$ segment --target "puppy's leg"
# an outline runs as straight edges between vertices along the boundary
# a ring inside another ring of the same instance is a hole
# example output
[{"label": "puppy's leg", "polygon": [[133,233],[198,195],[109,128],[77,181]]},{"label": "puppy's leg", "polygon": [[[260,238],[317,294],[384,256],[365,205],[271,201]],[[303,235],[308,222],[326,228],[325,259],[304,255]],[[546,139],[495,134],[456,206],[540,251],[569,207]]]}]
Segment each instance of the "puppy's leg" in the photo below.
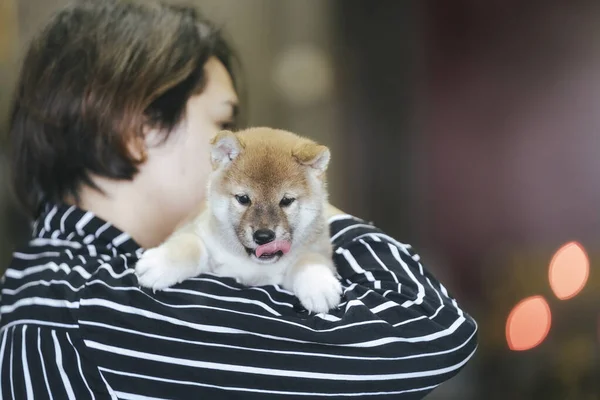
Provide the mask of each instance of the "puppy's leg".
[{"label": "puppy's leg", "polygon": [[302,305],[309,311],[317,313],[325,313],[339,304],[341,299],[342,289],[341,284],[336,277],[335,268],[332,259],[316,252],[314,253],[308,253],[302,256],[289,272],[285,279],[284,286],[298,297]]},{"label": "puppy's leg", "polygon": [[202,240],[196,233],[189,229],[182,229],[171,236],[160,246],[145,251],[135,267],[135,271],[140,285],[155,290],[164,289],[189,278],[194,277],[207,270],[208,266],[208,255],[207,250]]}]

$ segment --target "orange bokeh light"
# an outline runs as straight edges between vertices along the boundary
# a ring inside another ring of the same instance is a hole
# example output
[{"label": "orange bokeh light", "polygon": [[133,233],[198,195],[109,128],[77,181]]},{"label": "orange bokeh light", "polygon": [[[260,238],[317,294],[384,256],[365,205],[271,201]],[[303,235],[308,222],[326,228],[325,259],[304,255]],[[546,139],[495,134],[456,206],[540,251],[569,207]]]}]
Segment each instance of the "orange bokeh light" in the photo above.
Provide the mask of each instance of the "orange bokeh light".
[{"label": "orange bokeh light", "polygon": [[569,242],[561,247],[555,254],[550,262],[549,271],[549,280],[550,286],[556,297],[563,301],[574,297],[582,290],[587,282],[589,275],[589,259],[582,245],[576,242]]},{"label": "orange bokeh light", "polygon": [[506,329],[506,337],[509,348],[515,351],[522,351],[531,349],[542,343],[548,334],[551,326],[551,313],[549,305],[542,296],[533,296],[525,299],[518,303],[512,310],[507,318]]}]

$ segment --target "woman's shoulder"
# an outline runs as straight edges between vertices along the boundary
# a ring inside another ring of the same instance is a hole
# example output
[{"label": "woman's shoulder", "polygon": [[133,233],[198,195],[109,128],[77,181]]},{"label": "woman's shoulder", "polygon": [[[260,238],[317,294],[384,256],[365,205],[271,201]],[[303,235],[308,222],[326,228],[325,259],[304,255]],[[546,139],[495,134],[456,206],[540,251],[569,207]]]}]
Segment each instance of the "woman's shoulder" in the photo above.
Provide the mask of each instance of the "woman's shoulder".
[{"label": "woman's shoulder", "polygon": [[28,244],[15,251],[11,261],[4,275],[5,285],[8,280],[23,283],[34,282],[44,285],[65,281],[74,284],[82,285],[91,279],[102,279],[104,272],[113,277],[121,277],[125,275],[134,273],[132,266],[140,257],[142,249],[129,252],[124,252],[113,246],[100,246],[95,242],[85,243],[81,241],[53,238],[38,238],[31,239]]},{"label": "woman's shoulder", "polygon": [[72,311],[79,309],[80,301],[86,289],[91,285],[97,284],[107,287],[137,287],[137,280],[134,275],[134,269],[129,267],[139,258],[139,254],[119,252],[113,248],[54,238],[34,238],[29,243],[16,250],[2,278],[1,316],[2,326],[15,321],[26,320],[44,321],[62,324],[76,324]]},{"label": "woman's shoulder", "polygon": [[140,257],[142,249],[128,235],[90,212],[77,207],[64,204],[52,204],[48,203],[33,226],[32,238],[26,245],[14,252],[12,260],[5,274],[5,280],[15,284],[30,284],[30,286],[46,285],[65,282],[76,288],[91,279],[99,279],[95,276],[109,269],[113,275],[134,271],[128,266]]}]

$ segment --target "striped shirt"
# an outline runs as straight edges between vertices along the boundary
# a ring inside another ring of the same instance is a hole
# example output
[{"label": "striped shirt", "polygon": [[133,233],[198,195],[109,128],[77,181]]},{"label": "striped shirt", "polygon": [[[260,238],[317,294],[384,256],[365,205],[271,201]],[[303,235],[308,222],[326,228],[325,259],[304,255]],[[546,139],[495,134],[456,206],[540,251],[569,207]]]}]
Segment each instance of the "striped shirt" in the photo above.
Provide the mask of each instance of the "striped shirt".
[{"label": "striped shirt", "polygon": [[244,287],[229,279],[204,274],[157,293],[139,287],[133,267],[143,251],[128,235],[90,213],[72,206],[49,206],[34,225],[32,241],[16,253],[2,280],[0,332],[0,390],[2,399],[279,399],[372,398],[419,399],[459,372],[476,351],[476,322],[462,310],[446,288],[425,269],[411,246],[397,242],[369,223],[345,214],[329,220],[335,260],[344,286],[343,304],[328,314],[307,314],[295,296],[278,286]]}]

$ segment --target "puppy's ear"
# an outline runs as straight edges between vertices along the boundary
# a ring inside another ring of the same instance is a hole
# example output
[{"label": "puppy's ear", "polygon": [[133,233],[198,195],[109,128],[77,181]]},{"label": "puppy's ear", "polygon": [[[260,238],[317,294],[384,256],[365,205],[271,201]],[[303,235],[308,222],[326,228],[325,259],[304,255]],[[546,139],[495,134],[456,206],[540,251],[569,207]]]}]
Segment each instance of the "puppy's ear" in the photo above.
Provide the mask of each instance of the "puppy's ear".
[{"label": "puppy's ear", "polygon": [[234,133],[230,131],[220,131],[211,141],[211,162],[214,170],[221,166],[226,165],[235,159],[243,149],[242,143]]},{"label": "puppy's ear", "polygon": [[301,164],[313,168],[317,173],[319,175],[323,174],[327,169],[330,159],[330,150],[325,146],[310,142],[308,143],[303,143],[295,147],[292,153],[293,157]]}]

